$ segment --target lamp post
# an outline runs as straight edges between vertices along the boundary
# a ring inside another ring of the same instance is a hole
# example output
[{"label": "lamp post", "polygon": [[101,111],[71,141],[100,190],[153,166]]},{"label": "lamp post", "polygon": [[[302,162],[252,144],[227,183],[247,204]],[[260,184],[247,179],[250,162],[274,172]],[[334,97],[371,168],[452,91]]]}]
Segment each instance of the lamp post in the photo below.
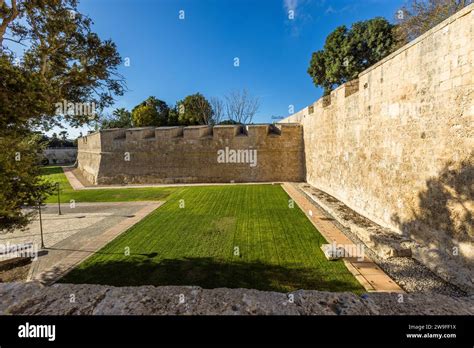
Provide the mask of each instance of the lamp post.
[{"label": "lamp post", "polygon": [[41,204],[42,203],[38,202],[39,219],[40,223],[40,227],[41,243],[41,249],[43,249],[45,248],[43,236],[42,218],[41,211]]},{"label": "lamp post", "polygon": [[62,215],[60,201],[60,184],[58,181],[56,184],[57,188],[58,210],[58,215]]}]

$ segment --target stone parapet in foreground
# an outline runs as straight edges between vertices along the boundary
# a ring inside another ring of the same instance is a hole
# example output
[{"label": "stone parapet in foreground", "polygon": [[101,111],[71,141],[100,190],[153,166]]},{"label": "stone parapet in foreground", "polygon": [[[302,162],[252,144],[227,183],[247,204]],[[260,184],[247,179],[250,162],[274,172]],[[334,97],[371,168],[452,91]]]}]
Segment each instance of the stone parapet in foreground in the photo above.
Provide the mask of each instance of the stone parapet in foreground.
[{"label": "stone parapet in foreground", "polygon": [[0,287],[0,315],[175,315],[474,315],[474,296],[457,298],[434,294],[404,294],[401,302],[401,294],[389,293],[371,293],[360,296],[350,293],[337,293],[300,290],[290,294],[243,289],[203,289],[199,287],[171,286],[156,287],[152,286],[128,287],[117,287],[97,285],[86,285],[58,284],[48,287],[44,287],[37,283],[2,283]]}]

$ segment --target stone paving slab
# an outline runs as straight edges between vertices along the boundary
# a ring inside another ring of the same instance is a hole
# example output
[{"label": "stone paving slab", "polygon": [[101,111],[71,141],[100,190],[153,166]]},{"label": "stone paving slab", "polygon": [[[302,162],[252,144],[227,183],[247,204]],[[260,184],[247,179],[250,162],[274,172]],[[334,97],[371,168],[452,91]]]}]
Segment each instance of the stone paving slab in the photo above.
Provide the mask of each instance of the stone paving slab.
[{"label": "stone paving slab", "polygon": [[[112,203],[93,203],[83,204],[73,209],[82,211],[79,214],[85,215],[85,218],[80,220],[87,220],[89,215],[93,215],[90,210],[101,211],[108,214],[108,217],[100,221],[81,228],[75,228],[74,233],[63,239],[51,245],[49,239],[45,239],[47,255],[40,257],[32,263],[28,280],[38,280],[46,284],[52,283],[64,275],[78,264],[96,252],[112,240],[135,224],[164,203],[162,202],[116,202]],[[69,227],[77,221],[71,221],[73,214],[66,210],[64,221],[64,229],[68,228],[67,220],[69,216]],[[50,227],[47,223],[45,229]]]},{"label": "stone paving slab", "polygon": [[63,171],[71,186],[74,190],[80,190],[85,188],[85,187],[82,183],[76,176],[73,171],[74,171],[75,168],[73,167],[62,167],[63,169]]},{"label": "stone paving slab", "polygon": [[[112,213],[108,212],[98,213],[88,213],[86,219],[84,213],[71,213],[60,215],[52,211],[56,209],[51,205],[42,211],[43,237],[45,245],[52,246],[82,230],[89,228],[111,217]],[[41,245],[41,238],[39,218],[37,215],[25,230],[18,230],[11,233],[0,235],[0,243],[5,244],[9,243],[15,245],[27,243],[31,243],[38,247]]]},{"label": "stone paving slab", "polygon": [[[317,229],[329,243],[334,243],[344,246],[349,250],[356,247],[352,241],[340,231],[334,223],[323,212],[320,208],[316,206],[291,183],[285,183],[281,186],[302,210]],[[363,260],[353,257],[343,258],[345,264],[348,269],[356,278],[367,291],[404,293],[404,291],[368,257],[364,255]]]},{"label": "stone paving slab", "polygon": [[66,177],[74,190],[87,190],[110,189],[118,189],[141,188],[146,188],[187,187],[214,186],[242,185],[260,185],[281,184],[274,182],[249,182],[209,183],[187,183],[165,184],[134,184],[112,185],[91,185],[93,184],[84,185],[83,182],[85,179],[81,181],[77,176],[76,168],[70,167],[62,167]]}]

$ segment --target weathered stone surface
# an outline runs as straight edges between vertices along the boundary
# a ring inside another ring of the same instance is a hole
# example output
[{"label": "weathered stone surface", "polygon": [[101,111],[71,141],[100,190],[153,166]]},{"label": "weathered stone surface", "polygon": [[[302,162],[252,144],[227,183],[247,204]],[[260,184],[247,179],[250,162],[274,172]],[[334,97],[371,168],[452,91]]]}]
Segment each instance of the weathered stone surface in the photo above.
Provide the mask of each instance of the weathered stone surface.
[{"label": "weathered stone surface", "polygon": [[[410,238],[422,246],[412,250],[414,257],[440,276],[468,291],[474,288],[474,153],[474,5],[473,3],[423,35],[360,74],[358,80],[339,87],[328,96],[280,122],[299,123],[303,125],[305,150],[306,182],[343,202],[350,208],[382,226],[393,230],[403,238]],[[398,253],[397,247],[388,241],[382,241],[373,244],[382,247],[380,254]]]},{"label": "weathered stone surface", "polygon": [[[78,139],[78,167],[84,177],[93,184],[115,184],[132,183],[137,184],[148,183],[168,184],[177,183],[262,182],[285,181],[304,181],[303,140],[301,124],[293,125],[250,125],[245,129],[241,126],[213,126],[169,127],[104,130]],[[239,163],[219,163],[218,151],[226,149],[240,151],[253,151],[253,153],[242,153]]]},{"label": "weathered stone surface", "polygon": [[416,243],[390,229],[381,226],[368,219],[349,208],[342,202],[322,191],[304,183],[298,185],[299,189],[311,200],[313,201],[340,224],[351,232],[356,236],[380,258],[385,259],[395,257],[409,257],[412,255],[411,248]]},{"label": "weathered stone surface", "polygon": [[400,298],[401,294],[381,293],[371,293],[360,296],[350,293],[337,293],[301,290],[288,294],[247,289],[203,289],[198,287],[166,286],[116,287],[97,285],[86,285],[58,284],[48,287],[44,287],[37,283],[2,283],[0,287],[0,315],[155,315],[398,315],[419,314],[474,315],[474,296],[458,298],[454,298],[436,294],[403,294],[403,302]]},{"label": "weathered stone surface", "polygon": [[71,164],[75,162],[77,157],[77,148],[47,148],[43,150],[43,156],[48,160],[48,164],[52,165],[55,164]]},{"label": "weathered stone surface", "polygon": [[474,296],[466,297],[448,297],[443,295],[433,294],[398,294],[372,293],[362,300],[370,309],[371,313],[383,315],[472,315],[474,312]]}]

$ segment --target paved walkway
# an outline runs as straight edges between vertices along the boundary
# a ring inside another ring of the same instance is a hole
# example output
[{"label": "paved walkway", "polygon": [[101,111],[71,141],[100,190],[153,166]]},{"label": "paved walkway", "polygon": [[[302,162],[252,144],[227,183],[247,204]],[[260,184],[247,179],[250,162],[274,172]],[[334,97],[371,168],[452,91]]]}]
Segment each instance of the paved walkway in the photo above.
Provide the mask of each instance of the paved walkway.
[{"label": "paved walkway", "polygon": [[[284,183],[282,187],[305,213],[310,220],[317,229],[330,244],[335,243],[339,245],[343,245],[347,247],[354,246],[354,243],[340,231],[334,223],[324,214],[322,210],[313,203],[303,194],[296,188],[295,184],[288,183]],[[396,292],[403,293],[404,291],[381,269],[370,259],[365,256],[362,261],[355,257],[347,258],[342,258],[347,268],[364,287],[367,291],[378,292]]]},{"label": "paved walkway", "polygon": [[235,185],[254,185],[271,184],[275,184],[275,182],[242,182],[236,183],[232,182],[212,183],[188,183],[166,184],[134,184],[112,185],[93,185],[87,186],[82,183],[76,176],[75,172],[76,168],[72,167],[62,167],[65,174],[69,182],[74,190],[86,190],[109,189],[120,189],[139,188],[180,187],[218,186]]},{"label": "paved walkway", "polygon": [[[43,225],[45,243],[47,255],[39,256],[32,264],[29,275],[27,280],[38,280],[45,284],[51,284],[63,276],[78,264],[96,252],[112,240],[127,230],[161,205],[164,202],[116,202],[112,203],[83,203],[74,209],[65,208],[61,217],[51,211],[56,207],[49,205],[43,215],[45,219]],[[37,242],[38,234],[34,234],[26,237]],[[65,230],[60,240],[53,236]],[[36,226],[38,221],[33,221]]]},{"label": "paved walkway", "polygon": [[72,167],[62,167],[63,169],[63,171],[70,184],[74,190],[80,190],[85,188],[85,187],[81,182],[75,175],[72,171],[76,168]]}]

